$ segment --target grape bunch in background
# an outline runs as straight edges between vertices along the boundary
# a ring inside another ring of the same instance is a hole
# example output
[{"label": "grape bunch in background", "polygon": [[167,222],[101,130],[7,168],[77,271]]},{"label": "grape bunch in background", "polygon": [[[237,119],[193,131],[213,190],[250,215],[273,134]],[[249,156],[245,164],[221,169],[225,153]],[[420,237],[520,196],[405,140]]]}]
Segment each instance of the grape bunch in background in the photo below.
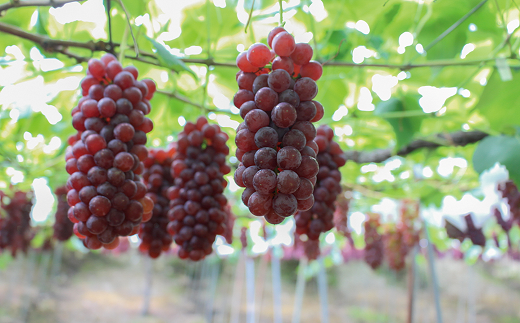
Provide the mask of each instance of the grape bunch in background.
[{"label": "grape bunch in background", "polygon": [[148,152],[145,146],[147,139],[146,134],[153,130],[153,123],[146,115],[150,113],[151,106],[149,101],[155,92],[155,83],[148,79],[138,81],[138,70],[132,66],[123,67],[112,54],[105,54],[100,60],[91,59],[88,64],[87,76],[81,81],[82,97],[72,111],[72,125],[79,132],[69,138],[69,145],[66,154],[66,169],[70,176],[67,182],[67,200],[72,209],[70,219],[74,223],[74,231],[88,249],[98,249],[102,247],[109,249],[117,247],[120,237],[136,234],[142,222],[148,221],[152,215],[153,203],[145,197],[146,189],[139,176],[144,170],[142,161],[146,159]]},{"label": "grape bunch in background", "polygon": [[364,255],[364,259],[367,264],[371,266],[372,269],[376,269],[382,264],[384,255],[384,248],[382,235],[377,231],[380,226],[380,218],[378,214],[370,213],[367,215],[367,219],[364,224],[365,233],[364,234],[365,246]]},{"label": "grape bunch in background", "polygon": [[[72,211],[69,206],[67,200],[67,187],[63,186],[56,189],[55,192],[57,200],[57,209],[55,215],[55,221],[53,225],[53,237],[58,240],[63,242],[68,240],[73,234],[73,223],[67,218],[73,216]],[[71,214],[69,216],[69,209]]]},{"label": "grape bunch in background", "polygon": [[300,211],[295,215],[296,233],[300,235],[305,234],[309,240],[318,240],[321,233],[325,233],[334,227],[334,214],[336,207],[336,198],[341,193],[342,189],[340,185],[341,178],[341,174],[338,169],[344,165],[346,160],[338,143],[334,141],[334,132],[328,125],[321,125],[317,130],[317,134],[315,141],[318,147],[318,151],[317,158],[319,166],[319,170],[312,198],[309,200],[309,204],[304,206],[309,210]]},{"label": "grape bunch in background", "polygon": [[30,215],[32,207],[32,193],[17,191],[11,197],[7,197],[4,193],[0,191],[0,251],[6,249],[10,249],[12,257],[15,257],[19,250],[26,254],[31,241],[34,236],[34,234],[31,228],[31,220]]},{"label": "grape bunch in background", "polygon": [[173,184],[173,178],[170,171],[173,155],[175,151],[173,148],[168,150],[160,149],[150,149],[148,156],[144,161],[144,170],[142,176],[149,192],[145,195],[150,198],[154,204],[151,218],[147,223],[142,223],[139,231],[139,235],[141,242],[139,248],[142,252],[146,252],[151,258],[155,258],[159,257],[162,251],[168,251],[172,242],[172,237],[167,231],[169,205],[168,194],[168,190]]},{"label": "grape bunch in background", "polygon": [[226,156],[230,153],[227,145],[228,135],[222,131],[218,125],[211,124],[203,117],[199,117],[195,124],[187,121],[183,131],[179,134],[177,144],[177,151],[174,155],[171,167],[171,174],[174,179],[174,185],[168,189],[167,194],[170,203],[168,231],[179,248],[178,254],[181,259],[189,259],[197,261],[212,253],[212,245],[217,235],[224,235],[226,231],[227,215],[226,211],[227,199],[223,193],[227,183],[223,176],[230,172],[230,168],[226,163]]},{"label": "grape bunch in background", "polygon": [[318,163],[316,159],[318,147],[314,141],[316,130],[313,123],[321,119],[324,113],[322,105],[314,99],[318,91],[316,81],[321,77],[322,67],[320,63],[311,60],[314,50],[306,43],[295,43],[293,36],[280,27],[276,27],[268,35],[268,44],[273,50],[264,44],[258,43],[251,45],[247,52],[239,54],[236,61],[241,71],[237,74],[238,91],[234,97],[234,103],[244,121],[238,128],[235,140],[237,147],[236,155],[240,164],[234,175],[235,181],[238,186],[246,188],[242,195],[242,200],[253,215],[265,217],[266,221],[273,224],[281,223],[285,218],[294,214],[299,210],[304,211],[309,209],[313,202],[312,194],[318,172]]}]

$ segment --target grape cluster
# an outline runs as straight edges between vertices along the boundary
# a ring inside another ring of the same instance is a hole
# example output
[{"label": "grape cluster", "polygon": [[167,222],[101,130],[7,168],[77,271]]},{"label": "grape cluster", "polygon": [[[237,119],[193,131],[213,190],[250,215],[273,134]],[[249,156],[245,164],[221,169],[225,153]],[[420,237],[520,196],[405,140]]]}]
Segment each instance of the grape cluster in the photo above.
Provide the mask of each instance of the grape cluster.
[{"label": "grape cluster", "polygon": [[448,237],[453,239],[457,239],[462,242],[465,238],[469,238],[474,245],[485,246],[486,242],[486,238],[481,228],[477,228],[475,225],[471,214],[466,214],[464,218],[467,227],[465,232],[461,230],[447,220],[445,222],[445,227]]},{"label": "grape cluster", "polygon": [[170,170],[172,162],[172,157],[175,151],[174,149],[165,150],[161,149],[150,149],[148,156],[144,161],[144,170],[142,175],[148,191],[147,195],[154,203],[154,205],[151,219],[147,222],[141,224],[139,235],[141,242],[139,249],[143,252],[147,252],[151,258],[155,258],[159,257],[162,251],[168,251],[172,242],[172,237],[167,231],[168,220],[169,202],[167,192],[169,188],[173,185],[173,180]]},{"label": "grape cluster", "polygon": [[133,65],[123,68],[114,55],[106,54],[99,60],[91,59],[88,63],[87,76],[80,82],[83,96],[76,107],[72,110],[72,125],[79,132],[69,138],[69,146],[66,155],[66,170],[70,175],[67,185],[67,200],[72,209],[70,219],[75,223],[74,231],[88,249],[115,248],[119,242],[118,237],[136,234],[141,223],[146,221],[152,216],[153,203],[145,198],[146,188],[139,176],[144,168],[142,161],[149,155],[145,145],[147,141],[146,134],[153,129],[153,123],[147,116],[151,108],[149,101],[155,92],[155,83],[148,79],[137,81],[138,71]]},{"label": "grape cluster", "polygon": [[[55,215],[55,222],[53,226],[53,237],[60,241],[67,241],[73,234],[73,223],[68,219],[69,213],[70,208],[67,202],[67,187],[63,186],[56,189],[55,192],[58,203],[57,204],[57,209]],[[73,216],[72,214],[69,216]]]},{"label": "grape cluster", "polygon": [[296,234],[306,234],[309,240],[318,240],[321,232],[327,232],[333,228],[334,224],[333,220],[334,216],[336,198],[341,192],[340,179],[341,181],[341,174],[338,168],[344,165],[346,161],[342,151],[338,143],[333,141],[334,135],[333,131],[328,125],[321,125],[317,130],[317,135],[315,141],[318,147],[318,153],[317,158],[319,165],[319,170],[312,198],[308,210],[299,211],[295,216],[296,228]]},{"label": "grape cluster", "polygon": [[379,226],[380,228],[379,214],[369,213],[367,219],[364,224],[365,233],[364,234],[365,245],[364,258],[365,262],[369,265],[374,269],[378,268],[383,262],[384,250],[382,235],[378,231]]},{"label": "grape cluster", "polygon": [[299,210],[309,210],[313,203],[312,194],[318,172],[318,163],[316,159],[318,148],[314,141],[316,130],[313,123],[323,118],[323,106],[318,102],[313,100],[319,90],[315,81],[321,77],[322,67],[320,63],[311,60],[314,50],[306,43],[295,43],[293,36],[280,27],[276,27],[268,34],[268,43],[273,49],[262,43],[257,43],[250,46],[247,52],[239,53],[236,62],[241,71],[237,74],[238,91],[234,97],[234,103],[244,121],[238,128],[235,140],[237,147],[236,156],[241,163],[233,176],[238,186],[246,188],[242,195],[242,200],[253,215],[265,217],[266,221],[273,224],[281,223],[284,219]]},{"label": "grape cluster", "polygon": [[8,199],[4,193],[0,191],[0,202],[1,210],[5,211],[6,214],[4,218],[0,213],[0,251],[6,249],[10,249],[12,255],[14,258],[19,250],[26,254],[30,243],[34,235],[31,229],[31,222],[30,214],[32,207],[32,194],[20,191],[16,191],[8,203]]},{"label": "grape cluster", "polygon": [[334,212],[334,225],[337,231],[347,237],[351,235],[348,226],[348,214],[350,206],[350,198],[346,196],[346,193],[338,195],[336,202],[336,208]]},{"label": "grape cluster", "polygon": [[383,236],[384,251],[385,257],[387,261],[390,268],[396,271],[404,270],[405,264],[406,256],[409,250],[405,242],[403,231],[398,229],[396,225],[391,225],[387,227]]},{"label": "grape cluster", "polygon": [[224,234],[223,235],[226,240],[227,244],[232,244],[233,240],[233,229],[236,218],[236,217],[233,212],[232,213],[231,207],[228,203],[224,208],[224,212],[225,211],[227,216],[226,217],[227,221],[226,222],[226,230]]},{"label": "grape cluster", "polygon": [[230,172],[230,168],[226,163],[226,157],[229,153],[229,148],[226,143],[228,137],[226,133],[222,132],[218,125],[211,124],[203,117],[199,117],[195,123],[187,122],[183,131],[179,134],[177,144],[177,151],[174,155],[171,167],[171,174],[174,179],[174,185],[168,189],[167,196],[170,201],[168,215],[170,221],[167,228],[179,248],[178,254],[181,259],[189,258],[196,262],[212,252],[212,245],[217,235],[223,235],[226,231],[227,214],[225,210],[227,200],[223,193],[227,183],[222,176]]},{"label": "grape cluster", "polygon": [[509,206],[511,212],[511,216],[516,222],[520,223],[520,193],[517,187],[512,180],[510,180],[498,185],[498,190],[501,194],[503,198],[507,198],[507,202]]}]

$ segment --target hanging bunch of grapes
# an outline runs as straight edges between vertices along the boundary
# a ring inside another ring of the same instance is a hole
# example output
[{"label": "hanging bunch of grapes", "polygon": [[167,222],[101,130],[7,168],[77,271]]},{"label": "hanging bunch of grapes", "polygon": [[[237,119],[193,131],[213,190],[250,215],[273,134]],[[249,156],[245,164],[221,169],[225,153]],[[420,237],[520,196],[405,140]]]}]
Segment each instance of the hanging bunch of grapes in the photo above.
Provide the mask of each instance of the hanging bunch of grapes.
[{"label": "hanging bunch of grapes", "polygon": [[396,225],[389,225],[385,228],[385,232],[383,236],[384,254],[390,268],[396,271],[404,270],[405,264],[406,256],[409,250],[405,242],[403,231],[399,229]]},{"label": "hanging bunch of grapes", "polygon": [[172,148],[168,150],[158,149],[150,149],[148,156],[144,161],[144,170],[142,175],[148,191],[146,195],[153,201],[154,205],[151,219],[147,222],[141,224],[139,235],[141,242],[139,249],[143,252],[147,252],[151,258],[155,258],[159,257],[162,251],[168,251],[172,242],[172,237],[167,231],[169,206],[168,193],[168,189],[174,184],[171,172],[172,157],[176,150]]},{"label": "hanging bunch of grapes", "polygon": [[328,125],[323,125],[318,128],[315,141],[319,149],[317,157],[319,165],[319,170],[313,194],[307,204],[299,203],[300,212],[295,215],[296,229],[297,234],[306,234],[309,240],[318,240],[321,233],[325,233],[334,227],[334,215],[336,198],[341,192],[340,179],[341,181],[341,174],[338,169],[344,165],[346,161],[342,151],[338,143],[333,140],[334,136],[333,130]]},{"label": "hanging bunch of grapes", "polygon": [[520,193],[517,187],[513,181],[509,180],[508,182],[502,183],[498,185],[498,191],[501,193],[502,197],[507,199],[507,203],[509,206],[511,213],[511,218],[518,223],[520,223]]},{"label": "hanging bunch of grapes", "polygon": [[34,234],[31,229],[31,222],[30,214],[32,207],[32,191],[31,193],[16,191],[8,203],[6,196],[3,192],[0,192],[0,212],[0,226],[0,250],[6,249],[10,249],[12,256],[15,257],[19,250],[26,254]]},{"label": "hanging bunch of grapes", "polygon": [[463,216],[466,226],[464,231],[452,223],[448,220],[445,221],[445,226],[448,237],[459,240],[461,243],[464,239],[469,238],[474,245],[485,246],[486,242],[486,238],[481,227],[480,228],[476,226],[473,220],[472,213]]},{"label": "hanging bunch of grapes", "polygon": [[[67,241],[73,234],[73,223],[67,218],[73,216],[72,211],[69,206],[67,202],[67,187],[63,186],[56,189],[55,192],[57,200],[57,209],[55,215],[55,221],[53,227],[53,237],[60,241]],[[69,215],[69,210],[71,211]]]},{"label": "hanging bunch of grapes", "polygon": [[376,269],[382,264],[383,260],[384,252],[384,248],[382,236],[378,231],[378,229],[380,226],[379,214],[369,213],[366,220],[364,224],[365,233],[364,234],[365,245],[364,258],[365,262],[369,265],[374,269]]},{"label": "hanging bunch of grapes", "polygon": [[226,133],[222,132],[218,125],[211,124],[203,117],[199,117],[195,124],[191,122],[186,123],[183,131],[178,135],[177,151],[174,155],[171,167],[171,174],[174,179],[174,185],[167,191],[167,196],[170,201],[169,219],[168,230],[179,247],[178,255],[182,259],[190,258],[192,260],[197,261],[212,253],[212,245],[217,235],[224,235],[226,231],[227,215],[226,210],[227,200],[223,193],[227,183],[223,176],[230,172],[230,168],[226,163],[226,157],[229,153],[229,148],[226,143],[228,137]]},{"label": "hanging bunch of grapes", "polygon": [[149,102],[155,91],[155,83],[148,79],[138,81],[138,70],[132,66],[123,67],[112,54],[105,54],[100,60],[90,59],[86,76],[81,83],[83,97],[72,111],[72,124],[79,133],[69,138],[69,147],[66,154],[66,169],[70,176],[67,185],[67,200],[72,209],[70,219],[75,223],[74,231],[88,249],[115,248],[119,242],[118,237],[132,235],[138,232],[141,223],[151,217],[153,204],[145,201],[146,188],[139,176],[143,171],[142,161],[147,157],[148,152],[144,145],[147,141],[146,134],[153,129],[153,123],[146,115],[150,113],[151,107]]},{"label": "hanging bunch of grapes", "polygon": [[312,206],[313,200],[312,194],[318,171],[318,163],[315,157],[319,150],[314,140],[317,131],[312,123],[321,119],[324,112],[321,104],[313,100],[319,90],[316,83],[322,73],[322,67],[320,63],[312,61],[313,49],[306,43],[296,43],[292,35],[280,27],[276,27],[268,34],[268,44],[273,50],[263,43],[252,44],[247,52],[239,54],[236,61],[241,71],[236,75],[239,89],[234,98],[234,103],[244,121],[238,128],[235,142],[238,148],[236,154],[240,164],[234,175],[236,184],[245,188],[241,199],[253,215],[265,217],[266,221],[275,224],[280,223],[287,217],[300,210],[305,210]]},{"label": "hanging bunch of grapes", "polygon": [[226,219],[227,217],[226,226],[226,231],[223,236],[228,244],[232,244],[233,240],[233,231],[234,225],[236,218],[235,214],[232,212],[231,207],[228,203],[224,208],[224,210],[226,213]]},{"label": "hanging bunch of grapes", "polygon": [[409,250],[419,243],[420,238],[421,226],[419,220],[420,206],[419,202],[415,201],[407,200],[403,200],[400,210],[400,222],[396,224],[398,229],[402,232],[405,245],[406,245]]}]

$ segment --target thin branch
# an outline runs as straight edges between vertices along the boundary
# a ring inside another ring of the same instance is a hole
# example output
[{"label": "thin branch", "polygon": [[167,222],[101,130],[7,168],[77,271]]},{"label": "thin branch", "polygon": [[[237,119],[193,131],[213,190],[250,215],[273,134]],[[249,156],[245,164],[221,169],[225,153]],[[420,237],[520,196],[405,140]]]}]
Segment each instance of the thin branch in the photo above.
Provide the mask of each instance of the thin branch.
[{"label": "thin branch", "polygon": [[200,104],[196,103],[185,97],[175,93],[159,90],[156,92],[167,96],[195,107],[203,111],[211,112],[216,113],[222,113],[232,115],[236,115],[231,112],[232,111],[225,110],[213,109],[205,108]]},{"label": "thin branch", "polygon": [[4,15],[4,12],[12,8],[25,7],[31,7],[48,6],[56,8],[60,7],[68,3],[86,1],[84,0],[33,0],[29,1],[10,1],[7,3],[0,5],[0,16]]},{"label": "thin branch", "polygon": [[15,36],[29,40],[39,44],[47,51],[51,52],[54,50],[59,51],[55,49],[63,49],[67,47],[71,47],[82,48],[87,49],[93,51],[108,51],[108,46],[105,42],[101,41],[95,43],[92,41],[85,42],[67,41],[62,40],[52,39],[46,36],[35,34],[30,33],[14,26],[0,22],[0,32],[11,34]]},{"label": "thin branch", "polygon": [[[32,41],[41,45],[43,49],[49,52],[59,52],[73,58],[79,58],[75,55],[65,50],[69,47],[87,49],[91,51],[97,51],[110,52],[110,45],[103,41],[92,42],[94,41],[82,42],[68,41],[53,39],[43,35],[33,34],[14,26],[0,22],[0,32],[7,33],[25,39]],[[327,62],[326,67],[330,66],[341,67],[354,67],[363,68],[370,67],[387,68],[403,70],[408,70],[418,68],[456,66],[479,66],[484,63],[491,63],[495,64],[495,58],[487,58],[489,59],[471,60],[462,60],[458,59],[448,60],[436,60],[425,63],[413,64],[394,64],[366,63],[358,64],[350,62],[333,61]],[[201,59],[195,59],[185,58],[180,60],[185,63],[200,64],[210,66],[216,66],[236,68],[236,63],[232,62],[216,62],[213,58]],[[143,51],[139,51],[139,57],[131,56],[125,56],[125,57],[143,62],[149,64],[160,66],[155,54]],[[509,65],[513,67],[520,67],[519,65],[510,64],[514,62],[519,63],[520,60],[510,57],[511,61]],[[113,47],[118,47],[121,45],[115,42]],[[154,60],[145,59],[142,57],[148,57]]]},{"label": "thin branch", "polygon": [[451,26],[428,45],[424,48],[425,53],[450,33],[460,25],[468,18],[480,8],[487,2],[487,0],[483,0],[476,6],[460,19]]},{"label": "thin branch", "polygon": [[395,155],[401,156],[405,156],[419,149],[424,148],[432,149],[444,146],[465,146],[469,144],[475,143],[483,139],[489,135],[487,133],[479,131],[470,131],[466,132],[462,131],[446,134],[436,134],[435,142],[422,139],[415,140],[408,145],[402,148],[395,154],[391,149],[379,149],[371,151],[346,151],[345,154],[347,160],[351,160],[357,163],[379,163],[384,161]]}]

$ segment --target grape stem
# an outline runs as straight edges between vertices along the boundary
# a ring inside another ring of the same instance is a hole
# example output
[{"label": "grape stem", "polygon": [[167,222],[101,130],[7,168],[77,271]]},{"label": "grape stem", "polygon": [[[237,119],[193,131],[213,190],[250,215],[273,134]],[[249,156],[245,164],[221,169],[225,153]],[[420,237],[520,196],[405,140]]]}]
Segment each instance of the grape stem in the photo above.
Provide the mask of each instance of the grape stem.
[{"label": "grape stem", "polygon": [[283,5],[282,0],[277,1],[279,2],[279,10],[280,22],[280,26],[283,26],[284,25],[283,18]]},{"label": "grape stem", "polygon": [[245,26],[244,32],[247,33],[247,30],[249,25],[251,21],[254,8],[255,0],[253,0],[252,3],[249,14],[248,19]]},{"label": "grape stem", "polygon": [[111,11],[111,0],[105,0],[106,2],[106,12],[107,14],[108,26],[109,42],[110,48],[109,48],[111,53],[114,54],[114,50],[112,34],[112,23],[110,11]]}]

